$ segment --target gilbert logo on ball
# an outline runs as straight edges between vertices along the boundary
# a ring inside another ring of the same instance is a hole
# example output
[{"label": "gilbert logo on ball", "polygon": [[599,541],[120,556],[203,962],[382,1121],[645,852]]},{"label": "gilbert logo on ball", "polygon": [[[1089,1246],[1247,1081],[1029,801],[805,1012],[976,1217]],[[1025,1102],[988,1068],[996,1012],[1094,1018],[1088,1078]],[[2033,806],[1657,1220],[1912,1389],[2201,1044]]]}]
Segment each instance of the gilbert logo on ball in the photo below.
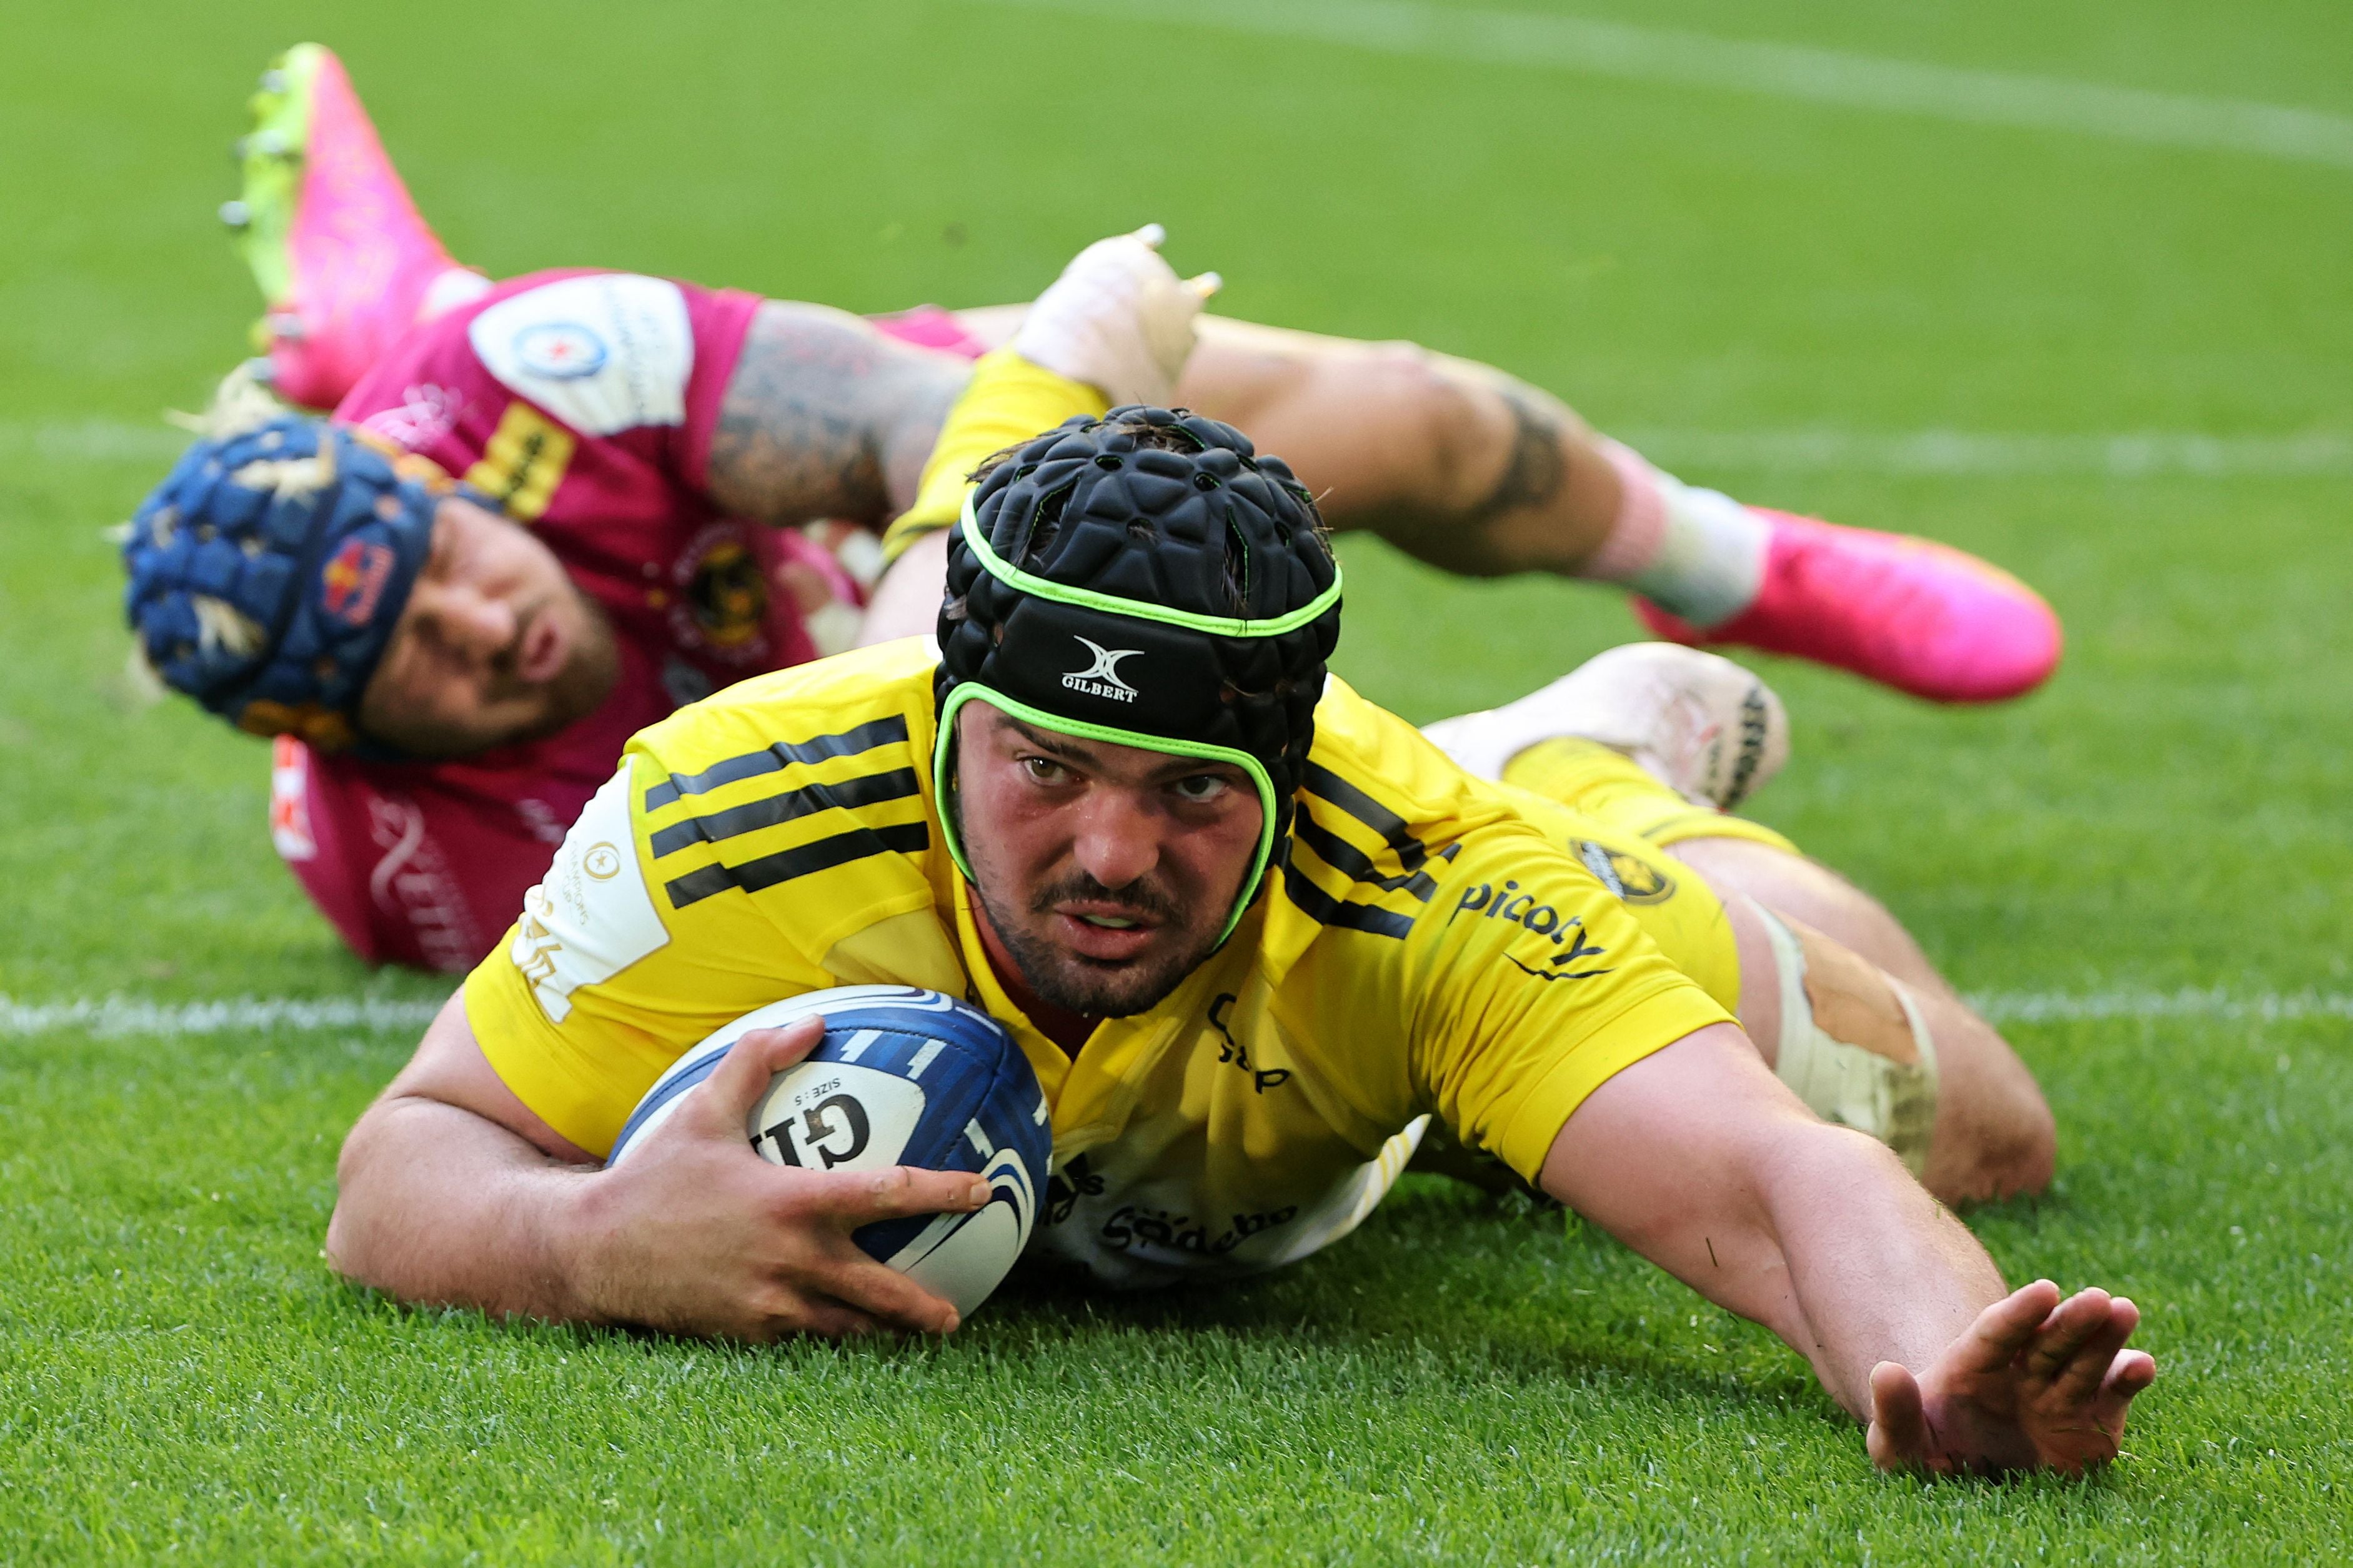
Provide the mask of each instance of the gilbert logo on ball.
[{"label": "gilbert logo on ball", "polygon": [[940,993],[902,986],[851,986],[812,993],[762,1007],[730,1023],[683,1055],[647,1092],[617,1138],[607,1168],[618,1167],[712,1072],[743,1035],[822,1015],[826,1037],[808,1058],[776,1075],[746,1121],[746,1140],[770,1163],[815,1171],[878,1169],[899,1165],[982,1173],[992,1186],[992,1201],[976,1213],[914,1216],[861,1227],[853,1237],[871,1256],[903,1272],[968,1315],[1001,1283],[1030,1237],[1048,1176],[1051,1141],[1045,1095],[1027,1059],[1001,1025],[965,1003]]}]

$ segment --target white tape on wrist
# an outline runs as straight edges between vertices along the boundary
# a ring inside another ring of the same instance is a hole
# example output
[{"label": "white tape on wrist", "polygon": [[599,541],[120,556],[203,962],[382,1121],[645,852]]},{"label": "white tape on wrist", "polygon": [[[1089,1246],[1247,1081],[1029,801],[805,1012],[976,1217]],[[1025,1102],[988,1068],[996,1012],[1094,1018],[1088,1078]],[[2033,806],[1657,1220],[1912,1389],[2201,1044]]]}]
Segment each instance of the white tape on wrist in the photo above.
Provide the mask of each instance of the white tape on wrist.
[{"label": "white tape on wrist", "polygon": [[1088,247],[1033,304],[1011,342],[1017,353],[1049,371],[1098,388],[1114,403],[1166,404],[1195,342],[1195,321],[1202,307],[1202,294],[1182,281],[1143,237],[1121,235]]}]

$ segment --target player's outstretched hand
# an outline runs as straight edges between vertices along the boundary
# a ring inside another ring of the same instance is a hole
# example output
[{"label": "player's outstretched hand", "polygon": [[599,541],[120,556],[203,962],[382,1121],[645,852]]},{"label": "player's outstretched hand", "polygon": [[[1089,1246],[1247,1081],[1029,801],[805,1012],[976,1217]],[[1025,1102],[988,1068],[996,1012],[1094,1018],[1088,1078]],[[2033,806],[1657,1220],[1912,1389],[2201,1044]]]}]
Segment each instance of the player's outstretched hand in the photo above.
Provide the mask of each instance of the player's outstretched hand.
[{"label": "player's outstretched hand", "polygon": [[1157,250],[1166,236],[1161,225],[1150,224],[1134,232],[1099,240],[1081,252],[1029,310],[1011,343],[1016,352],[1055,374],[1098,388],[1115,404],[1166,405],[1195,342],[1196,321],[1205,301],[1222,283],[1215,272],[1181,280]]},{"label": "player's outstretched hand", "polygon": [[1881,1468],[1982,1473],[2049,1468],[2070,1475],[2116,1458],[2130,1401],[2155,1380],[2156,1363],[2147,1352],[2125,1348],[2140,1315],[2132,1301],[2090,1288],[2064,1300],[2052,1282],[2040,1279],[1991,1305],[1918,1376],[1898,1363],[1882,1362],[1872,1373],[1868,1451]]},{"label": "player's outstretched hand", "polygon": [[989,1184],[978,1175],[898,1167],[876,1171],[814,1171],[772,1165],[751,1148],[744,1127],[774,1074],[806,1057],[824,1037],[824,1020],[813,1016],[783,1029],[750,1031],[620,1166],[589,1179],[584,1218],[589,1290],[598,1316],[671,1331],[763,1342],[801,1332],[838,1338],[885,1327],[921,1332],[951,1332],[959,1322],[954,1307],[860,1249],[849,1233],[867,1224],[912,1215],[976,1210],[989,1200]]}]

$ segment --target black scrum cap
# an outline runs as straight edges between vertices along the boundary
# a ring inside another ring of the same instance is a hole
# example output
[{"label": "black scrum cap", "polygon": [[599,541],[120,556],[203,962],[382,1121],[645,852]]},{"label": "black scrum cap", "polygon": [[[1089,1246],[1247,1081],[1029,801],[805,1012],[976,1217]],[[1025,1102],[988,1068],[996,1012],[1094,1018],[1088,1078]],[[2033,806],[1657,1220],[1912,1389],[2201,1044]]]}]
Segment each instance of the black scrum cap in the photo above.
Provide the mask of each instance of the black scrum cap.
[{"label": "black scrum cap", "polygon": [[[1340,574],[1309,495],[1278,458],[1260,458],[1239,430],[1186,412],[1129,405],[1097,419],[1076,418],[1008,454],[973,489],[951,545],[940,634],[938,789],[947,798],[955,711],[974,699],[1062,734],[1233,763],[1253,779],[1265,814],[1259,852],[1225,929],[1239,921],[1289,823],[1339,621]],[[949,850],[968,879],[971,870],[947,813]]]}]

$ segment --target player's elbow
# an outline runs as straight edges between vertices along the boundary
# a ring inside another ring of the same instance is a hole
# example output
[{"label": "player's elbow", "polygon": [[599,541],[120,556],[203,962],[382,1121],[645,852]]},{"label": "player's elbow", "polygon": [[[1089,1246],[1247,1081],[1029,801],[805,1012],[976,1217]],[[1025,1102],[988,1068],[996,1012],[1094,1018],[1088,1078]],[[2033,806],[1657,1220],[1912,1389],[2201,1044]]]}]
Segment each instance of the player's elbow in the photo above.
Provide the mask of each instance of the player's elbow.
[{"label": "player's elbow", "polygon": [[2055,1172],[2056,1135],[2054,1117],[2039,1091],[2030,1084],[2000,1117],[1980,1133],[1968,1170],[1957,1182],[1936,1184],[1938,1196],[1949,1203],[1989,1201],[2039,1194],[2048,1187]]},{"label": "player's elbow", "polygon": [[364,1113],[345,1138],[337,1163],[338,1200],[329,1220],[324,1245],[326,1258],[333,1271],[359,1284],[382,1284],[372,1267],[375,1225],[372,1224],[372,1205],[379,1196],[374,1178],[376,1156],[385,1131],[383,1122],[389,1102],[380,1100]]},{"label": "player's elbow", "polygon": [[2039,1194],[2047,1188],[2055,1173],[2055,1125],[2048,1106],[2041,1103],[2038,1096],[2036,1121],[2021,1139],[2013,1153],[2003,1183],[1998,1188],[1995,1196],[2011,1196]]},{"label": "player's elbow", "polygon": [[348,1203],[340,1198],[330,1217],[324,1240],[324,1254],[330,1267],[337,1275],[365,1284],[362,1265],[361,1239],[355,1233],[359,1227],[350,1212]]},{"label": "player's elbow", "polygon": [[436,1151],[415,1141],[412,1130],[418,1101],[390,1093],[368,1107],[346,1136],[337,1162],[338,1197],[327,1227],[323,1248],[330,1267],[353,1282],[404,1295],[397,1261],[401,1238],[412,1233],[416,1196],[406,1176],[431,1165]]},{"label": "player's elbow", "polygon": [[2056,1122],[2048,1102],[2030,1075],[2022,1075],[1998,1144],[1989,1196],[2000,1198],[2037,1194],[2046,1189],[2054,1175],[2056,1151]]}]

